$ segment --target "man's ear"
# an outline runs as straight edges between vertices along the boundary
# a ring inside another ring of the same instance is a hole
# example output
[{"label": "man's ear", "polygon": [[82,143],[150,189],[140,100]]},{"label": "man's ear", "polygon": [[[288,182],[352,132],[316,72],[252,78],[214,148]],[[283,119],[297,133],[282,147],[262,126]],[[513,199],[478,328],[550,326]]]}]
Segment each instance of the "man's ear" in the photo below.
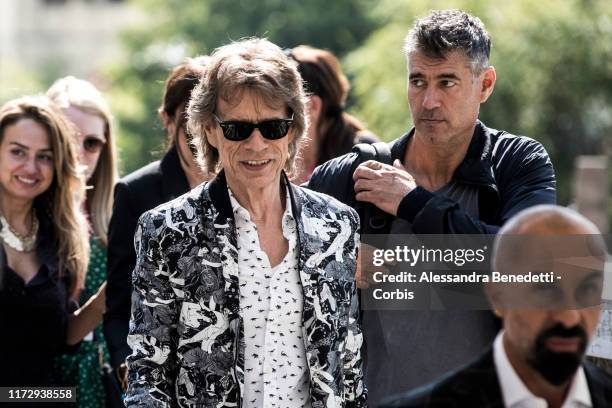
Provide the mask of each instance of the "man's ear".
[{"label": "man's ear", "polygon": [[502,289],[499,284],[495,284],[490,282],[484,283],[484,290],[493,311],[498,318],[503,318],[504,312],[504,306],[502,294]]},{"label": "man's ear", "polygon": [[212,121],[208,121],[203,127],[203,132],[204,136],[210,145],[211,145],[218,150],[218,145],[217,141],[218,133],[215,128]]},{"label": "man's ear", "polygon": [[164,111],[160,111],[159,115],[162,121],[164,128],[168,134],[173,135],[174,135],[176,130],[176,126],[174,122],[170,116]]},{"label": "man's ear", "polygon": [[310,126],[316,127],[322,110],[322,100],[319,96],[315,95],[310,95],[308,103],[308,108],[311,120]]},{"label": "man's ear", "polygon": [[483,103],[489,98],[493,91],[496,80],[496,72],[494,67],[491,66],[486,69],[482,75],[481,88],[481,93],[480,102]]},{"label": "man's ear", "polygon": [[292,125],[289,130],[287,135],[288,137],[288,142],[289,144],[293,142],[295,137],[295,133],[294,129],[295,129]]}]

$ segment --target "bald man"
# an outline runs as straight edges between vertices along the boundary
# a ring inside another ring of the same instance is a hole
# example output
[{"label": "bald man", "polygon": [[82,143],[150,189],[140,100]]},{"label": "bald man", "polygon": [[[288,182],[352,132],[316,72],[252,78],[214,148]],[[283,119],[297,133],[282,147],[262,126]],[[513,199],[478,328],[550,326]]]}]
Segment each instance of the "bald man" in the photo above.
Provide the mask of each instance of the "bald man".
[{"label": "bald man", "polygon": [[601,298],[606,257],[605,243],[596,227],[580,214],[566,208],[549,205],[540,205],[521,212],[507,222],[496,238],[493,266],[494,270],[507,277],[525,276],[526,272],[541,273],[554,272],[554,279],[550,282],[508,283],[488,283],[486,289],[488,298],[497,315],[503,320],[503,328],[488,351],[470,365],[453,372],[430,384],[408,393],[391,398],[383,407],[424,407],[431,408],[454,407],[556,408],[597,408],[612,407],[612,377],[583,359],[588,344],[597,326],[601,308]]}]

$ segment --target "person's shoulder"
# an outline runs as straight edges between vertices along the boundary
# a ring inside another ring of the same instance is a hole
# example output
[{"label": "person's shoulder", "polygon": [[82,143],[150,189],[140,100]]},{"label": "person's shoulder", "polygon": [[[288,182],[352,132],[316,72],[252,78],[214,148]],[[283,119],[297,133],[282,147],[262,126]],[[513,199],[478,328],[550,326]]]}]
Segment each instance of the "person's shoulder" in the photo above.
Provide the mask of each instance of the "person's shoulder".
[{"label": "person's shoulder", "polygon": [[161,161],[157,160],[146,165],[130,173],[119,180],[119,183],[123,184],[132,188],[137,187],[145,187],[153,183],[157,183],[161,176],[160,169],[160,162]]},{"label": "person's shoulder", "polygon": [[351,170],[355,167],[356,161],[359,160],[359,154],[354,151],[348,153],[330,160],[318,166],[314,171],[306,187],[309,189],[330,195],[344,202],[350,203],[354,195]]},{"label": "person's shoulder", "polygon": [[204,207],[203,199],[206,182],[180,196],[167,202],[161,204],[152,209],[146,211],[140,216],[139,223],[144,226],[153,226],[156,230],[162,227],[166,230],[176,232],[183,235],[182,229],[184,224],[191,222],[198,217],[201,217],[201,213]]},{"label": "person's shoulder", "polygon": [[604,393],[608,398],[612,398],[612,375],[608,372],[601,368],[589,362],[585,362],[583,367],[591,390],[591,394],[596,393]]},{"label": "person's shoulder", "polygon": [[[391,397],[382,403],[381,408],[442,408],[458,406],[484,406],[483,402],[486,401],[488,407],[504,406],[494,404],[501,403],[501,396],[492,356],[492,350],[489,350],[471,363],[448,373],[437,380],[408,392]],[[483,391],[482,387],[488,388]]]},{"label": "person's shoulder", "polygon": [[355,142],[358,143],[364,143],[371,144],[376,143],[382,141],[376,135],[368,130],[361,130],[356,133]]},{"label": "person's shoulder", "polygon": [[380,408],[434,408],[446,406],[445,403],[458,402],[459,395],[457,395],[454,384],[462,379],[465,374],[464,369],[447,375],[438,380],[402,394],[393,396],[383,402]]},{"label": "person's shoulder", "polygon": [[331,177],[335,177],[350,169],[354,163],[359,158],[359,154],[355,150],[334,158],[316,167],[309,182],[309,189],[311,183],[316,182],[321,178]]},{"label": "person's shoulder", "polygon": [[545,149],[539,141],[531,137],[524,135],[518,135],[506,131],[485,127],[486,131],[490,138],[492,145],[492,152],[494,156],[505,156],[515,154],[546,153]]},{"label": "person's shoulder", "polygon": [[345,215],[358,220],[357,214],[354,209],[335,198],[327,194],[312,190],[311,189],[293,185],[296,190],[302,196],[303,204],[304,205],[316,212],[322,209],[326,209],[340,215],[340,216]]}]

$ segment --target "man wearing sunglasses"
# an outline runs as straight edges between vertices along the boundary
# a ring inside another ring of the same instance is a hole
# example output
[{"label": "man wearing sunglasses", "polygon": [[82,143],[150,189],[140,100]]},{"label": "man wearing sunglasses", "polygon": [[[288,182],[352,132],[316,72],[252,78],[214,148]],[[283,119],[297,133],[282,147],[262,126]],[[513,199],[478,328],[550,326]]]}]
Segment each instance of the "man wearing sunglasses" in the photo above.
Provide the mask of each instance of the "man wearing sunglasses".
[{"label": "man wearing sunglasses", "polygon": [[190,97],[188,129],[208,170],[218,174],[213,180],[143,215],[136,233],[137,261],[133,276],[132,316],[128,341],[133,351],[128,360],[127,406],[277,407],[282,408],[313,407],[366,407],[367,390],[363,382],[358,300],[355,281],[358,219],[354,210],[332,198],[291,184],[285,172],[290,170],[307,127],[306,99],[297,67],[277,46],[263,39],[248,39],[221,47],[212,54],[208,68]]},{"label": "man wearing sunglasses", "polygon": [[213,113],[213,117],[223,131],[224,137],[231,141],[242,141],[248,139],[254,130],[257,128],[264,138],[270,140],[276,140],[281,139],[286,136],[293,121],[293,112],[290,118],[286,119],[277,119],[267,120],[257,123],[242,121],[222,121],[217,115]]},{"label": "man wearing sunglasses", "polygon": [[[555,178],[552,164],[545,149],[535,140],[488,128],[478,118],[480,106],[492,95],[496,79],[495,69],[489,65],[491,41],[480,19],[458,10],[435,11],[417,21],[406,37],[405,49],[408,65],[408,99],[414,128],[388,145],[390,163],[366,160],[356,151],[325,163],[315,170],[308,185],[311,189],[329,194],[359,211],[363,234],[495,234],[506,220],[521,210],[534,205],[555,203]],[[450,369],[466,363],[493,339],[497,328],[494,318],[486,312],[373,312],[364,313],[363,323],[367,349],[376,354],[369,354],[366,378],[371,390],[370,401],[375,405],[384,395],[424,384]],[[364,273],[357,278],[364,284],[371,279]]]}]

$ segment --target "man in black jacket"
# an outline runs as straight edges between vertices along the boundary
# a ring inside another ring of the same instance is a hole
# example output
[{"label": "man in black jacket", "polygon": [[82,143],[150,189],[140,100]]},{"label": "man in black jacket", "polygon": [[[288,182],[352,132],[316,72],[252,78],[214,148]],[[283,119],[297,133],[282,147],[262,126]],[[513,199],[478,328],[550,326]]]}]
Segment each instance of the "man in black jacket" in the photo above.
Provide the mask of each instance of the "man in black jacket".
[{"label": "man in black jacket", "polygon": [[[408,99],[415,128],[389,145],[392,165],[370,160],[362,163],[363,157],[354,152],[330,161],[316,169],[308,185],[312,189],[329,194],[354,207],[362,215],[362,233],[427,234],[493,234],[514,214],[533,205],[555,203],[555,178],[552,164],[545,149],[535,140],[488,128],[478,118],[480,106],[492,93],[496,78],[495,69],[488,64],[491,41],[481,21],[464,11],[436,11],[417,21],[406,38],[405,50],[408,61]],[[421,385],[470,360],[492,341],[497,330],[496,323],[489,312],[385,312],[367,311],[363,318],[368,356],[366,379],[370,389],[370,400],[374,405],[382,397],[408,387]],[[373,222],[372,207],[385,215]]]},{"label": "man in black jacket", "polygon": [[585,407],[600,408],[609,407],[612,401],[612,376],[582,360],[588,343],[593,336],[601,310],[601,300],[606,253],[605,244],[595,226],[584,217],[569,209],[547,205],[541,205],[526,210],[511,219],[500,231],[495,247],[494,269],[507,276],[516,275],[535,270],[552,270],[559,278],[550,283],[530,283],[522,285],[503,283],[487,283],[487,295],[496,312],[503,320],[504,329],[495,340],[493,347],[472,363],[428,385],[408,393],[391,398],[383,407],[424,408],[476,407]]},{"label": "man in black jacket", "polygon": [[110,222],[108,236],[109,241],[107,257],[108,263],[108,285],[106,291],[106,304],[107,308],[104,318],[104,333],[108,346],[112,365],[122,383],[126,386],[127,367],[125,363],[126,357],[132,352],[127,342],[131,312],[132,274],[136,261],[134,238],[139,217],[146,211],[186,193],[192,188],[212,177],[201,173],[190,145],[190,137],[185,130],[185,107],[188,102],[192,90],[199,82],[200,77],[205,71],[208,61],[207,55],[194,58],[189,58],[172,69],[166,81],[161,105],[157,111],[167,133],[167,151],[161,159],[145,166],[124,177],[115,185],[113,211]]},{"label": "man in black jacket", "polygon": [[115,187],[113,212],[109,229],[108,263],[109,275],[107,291],[114,295],[107,297],[107,310],[104,323],[104,333],[109,345],[112,367],[119,368],[131,352],[127,342],[131,307],[132,271],[135,267],[136,257],[133,241],[139,217],[146,211],[183,194],[189,190],[189,184],[180,163],[177,147],[173,146],[160,160],[149,164],[120,180]]}]

